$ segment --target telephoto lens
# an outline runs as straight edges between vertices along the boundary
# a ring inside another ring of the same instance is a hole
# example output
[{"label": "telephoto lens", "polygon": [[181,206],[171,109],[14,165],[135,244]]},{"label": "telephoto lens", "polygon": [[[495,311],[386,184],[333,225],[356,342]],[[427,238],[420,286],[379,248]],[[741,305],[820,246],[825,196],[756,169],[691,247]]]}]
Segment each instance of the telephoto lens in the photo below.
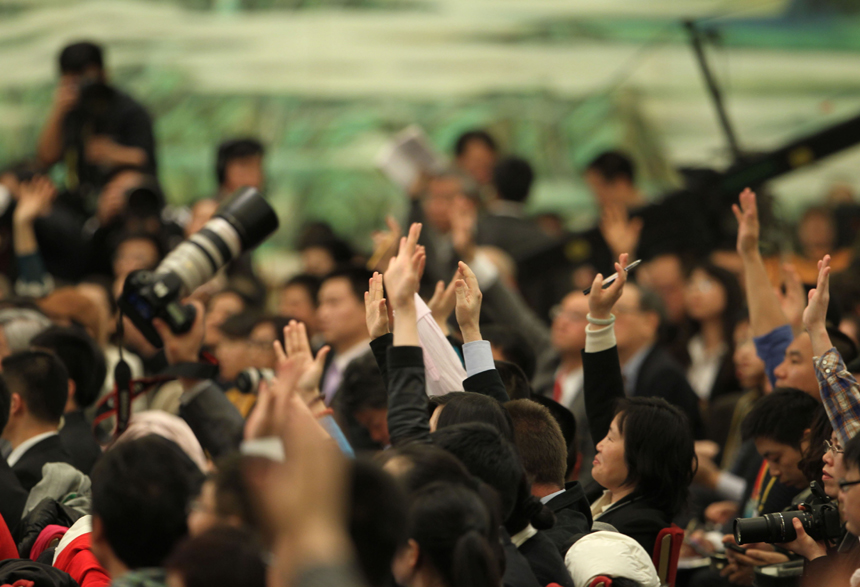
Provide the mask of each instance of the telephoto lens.
[{"label": "telephoto lens", "polygon": [[274,371],[270,369],[247,368],[238,374],[236,381],[236,386],[239,391],[244,394],[256,394],[259,390],[259,384],[263,381],[271,382],[274,378]]},{"label": "telephoto lens", "polygon": [[800,520],[806,533],[816,541],[825,540],[833,540],[842,537],[842,530],[837,506],[832,503],[810,505],[806,504],[799,504],[805,509],[785,512],[778,512],[754,518],[738,519],[734,520],[734,537],[738,545],[761,542],[775,544],[790,542],[798,537],[792,521],[795,517]]},{"label": "telephoto lens", "polygon": [[151,344],[159,349],[164,343],[152,325],[152,319],[157,317],[165,321],[173,333],[187,332],[194,323],[195,313],[193,305],[181,305],[180,300],[211,279],[217,271],[235,259],[243,252],[254,248],[274,232],[280,226],[276,213],[255,188],[240,188],[199,231],[177,246],[159,265],[154,271],[136,271],[127,277],[118,305]]}]

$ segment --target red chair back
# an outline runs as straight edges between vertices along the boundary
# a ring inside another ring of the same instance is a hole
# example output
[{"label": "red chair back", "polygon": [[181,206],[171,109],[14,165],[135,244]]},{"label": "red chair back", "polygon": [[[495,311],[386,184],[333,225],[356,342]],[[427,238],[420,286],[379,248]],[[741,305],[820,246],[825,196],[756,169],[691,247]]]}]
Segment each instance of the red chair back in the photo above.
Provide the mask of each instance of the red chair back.
[{"label": "red chair back", "polygon": [[656,540],[653,555],[653,562],[656,568],[661,584],[671,587],[675,586],[678,564],[685,531],[673,523],[670,527],[661,530]]},{"label": "red chair back", "polygon": [[611,587],[612,583],[612,579],[608,577],[604,576],[598,576],[593,578],[589,584],[589,587]]}]

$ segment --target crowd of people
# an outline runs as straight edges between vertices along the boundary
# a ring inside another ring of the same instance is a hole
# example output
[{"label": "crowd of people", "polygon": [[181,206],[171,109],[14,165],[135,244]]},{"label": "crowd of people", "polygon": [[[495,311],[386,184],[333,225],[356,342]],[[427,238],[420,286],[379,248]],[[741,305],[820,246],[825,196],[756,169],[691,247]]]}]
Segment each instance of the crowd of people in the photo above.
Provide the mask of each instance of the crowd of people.
[{"label": "crowd of people", "polygon": [[213,587],[218,585],[386,587],[623,587],[763,585],[860,585],[860,387],[852,373],[859,373],[860,273],[853,259],[850,194],[806,211],[797,226],[797,249],[763,256],[758,196],[747,188],[733,206],[737,238],[731,251],[696,230],[702,219],[690,217],[670,231],[665,221],[690,208],[671,199],[649,203],[636,184],[635,163],[621,151],[601,153],[582,172],[602,215],[593,230],[571,234],[557,215],[529,216],[527,204],[535,173],[528,161],[507,154],[484,129],[464,133],[454,146],[451,168],[418,176],[408,191],[409,217],[394,219],[373,236],[373,251],[358,250],[323,222],[306,224],[295,249],[303,270],[281,284],[261,280],[249,251],[238,256],[184,300],[195,308],[193,324],[184,333],[152,318],[161,348],[117,310],[127,276],[157,268],[168,252],[205,227],[224,201],[242,187],[265,191],[264,145],[253,138],[231,139],[218,146],[215,169],[219,191],[183,210],[159,187],[152,120],[145,107],[109,83],[100,46],[78,42],[61,51],[58,91],[32,159],[10,165],[0,175],[0,431],[0,585]]}]

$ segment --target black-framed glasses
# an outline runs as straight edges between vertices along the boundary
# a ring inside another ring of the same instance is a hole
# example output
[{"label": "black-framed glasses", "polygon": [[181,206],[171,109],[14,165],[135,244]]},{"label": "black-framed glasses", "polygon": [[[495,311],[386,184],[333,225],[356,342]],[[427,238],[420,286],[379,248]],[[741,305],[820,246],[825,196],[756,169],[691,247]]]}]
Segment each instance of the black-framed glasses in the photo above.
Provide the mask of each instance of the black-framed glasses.
[{"label": "black-framed glasses", "polygon": [[837,482],[840,490],[841,491],[846,491],[849,487],[860,484],[860,480],[853,481],[841,480]]},{"label": "black-framed glasses", "polygon": [[838,447],[838,445],[832,443],[828,440],[824,440],[824,443],[827,450],[831,452],[835,455],[844,453],[844,449]]}]

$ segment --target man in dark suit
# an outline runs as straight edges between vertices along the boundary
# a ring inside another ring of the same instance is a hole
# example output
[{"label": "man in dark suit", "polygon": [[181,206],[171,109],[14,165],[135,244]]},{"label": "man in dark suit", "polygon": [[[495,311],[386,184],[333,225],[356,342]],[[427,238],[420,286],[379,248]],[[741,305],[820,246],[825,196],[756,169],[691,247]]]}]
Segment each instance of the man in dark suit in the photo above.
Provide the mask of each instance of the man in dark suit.
[{"label": "man in dark suit", "polygon": [[527,399],[506,402],[505,406],[511,417],[514,427],[514,437],[525,469],[531,483],[531,492],[553,511],[556,517],[556,524],[550,529],[542,532],[550,539],[563,557],[578,538],[590,531],[592,523],[592,512],[583,490],[578,482],[564,483],[567,464],[567,447],[559,425],[546,407]]},{"label": "man in dark suit", "polygon": [[683,369],[665,350],[657,346],[658,334],[663,318],[662,301],[656,293],[628,282],[620,299],[614,310],[617,319],[615,328],[619,358],[621,363],[626,396],[660,397],[684,411],[689,417],[696,439],[705,438],[704,424],[699,409],[698,398],[688,382]]},{"label": "man in dark suit", "polygon": [[[4,459],[0,459],[0,514],[10,531],[14,535],[17,524],[20,520],[28,495],[22,487],[16,476]],[[8,391],[4,380],[0,377],[0,433],[4,429],[9,415],[11,397]]]},{"label": "man in dark suit", "polygon": [[59,432],[61,443],[72,459],[72,464],[79,470],[88,475],[102,452],[93,432],[92,426],[85,416],[84,410],[92,405],[98,397],[106,376],[106,363],[102,352],[95,341],[84,330],[77,328],[54,326],[37,335],[31,342],[32,347],[53,351],[63,363],[69,374],[69,391],[63,418],[63,425]]},{"label": "man in dark suit", "polygon": [[7,458],[7,462],[25,490],[29,492],[42,478],[43,464],[57,462],[72,463],[72,459],[62,446],[58,433],[60,422],[65,409],[68,396],[68,373],[60,360],[52,353],[44,351],[23,351],[6,357],[2,362],[3,374],[6,381],[10,407],[8,421],[1,436],[10,442],[13,449]]}]

